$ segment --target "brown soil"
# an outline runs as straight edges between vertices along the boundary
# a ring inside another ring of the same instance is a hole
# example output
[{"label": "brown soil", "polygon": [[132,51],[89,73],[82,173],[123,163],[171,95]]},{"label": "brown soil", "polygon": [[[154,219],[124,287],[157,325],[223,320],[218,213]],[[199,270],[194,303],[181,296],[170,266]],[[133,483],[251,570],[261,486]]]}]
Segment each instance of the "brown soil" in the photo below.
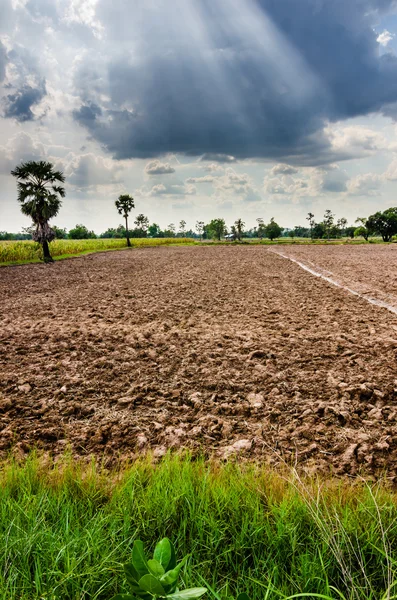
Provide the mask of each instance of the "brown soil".
[{"label": "brown soil", "polygon": [[[145,249],[93,255],[48,265],[33,265],[0,269],[0,453],[14,448],[22,454],[34,446],[60,454],[70,445],[75,455],[105,454],[111,460],[153,448],[158,457],[170,448],[184,447],[225,457],[235,456],[260,457],[269,462],[296,462],[311,470],[332,470],[339,474],[378,473],[386,469],[391,479],[397,476],[397,317],[317,278],[267,248],[214,246]],[[395,269],[389,253],[378,247],[296,248],[291,246],[282,252],[306,252],[305,259],[332,271],[338,265],[346,279],[357,277],[357,264],[374,288]]]}]

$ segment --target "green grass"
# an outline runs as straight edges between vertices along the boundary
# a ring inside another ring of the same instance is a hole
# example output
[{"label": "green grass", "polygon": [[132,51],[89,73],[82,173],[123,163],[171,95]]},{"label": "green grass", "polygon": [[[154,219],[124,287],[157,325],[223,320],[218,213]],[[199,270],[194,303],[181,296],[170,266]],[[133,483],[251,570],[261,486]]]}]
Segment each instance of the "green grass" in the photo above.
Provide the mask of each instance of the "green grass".
[{"label": "green grass", "polygon": [[[128,247],[125,239],[89,239],[87,240],[55,240],[50,243],[50,252],[54,259],[61,259],[73,256],[103,251],[124,249]],[[35,262],[40,262],[42,259],[42,250],[40,245],[32,241],[0,241],[0,266],[15,264],[23,264]],[[135,238],[131,240],[132,247],[142,247],[181,244],[188,244],[193,243],[193,240],[186,238]]]},{"label": "green grass", "polygon": [[395,494],[380,485],[330,480],[321,487],[319,482],[282,477],[262,466],[208,463],[187,458],[167,457],[155,467],[147,458],[111,473],[92,466],[82,467],[66,459],[54,464],[33,457],[21,464],[10,462],[2,464],[0,473],[0,600],[56,599],[81,600],[107,599],[123,588],[122,563],[128,561],[134,539],[141,538],[149,552],[160,538],[167,536],[174,541],[179,558],[191,551],[192,557],[182,576],[184,587],[208,585],[221,597],[235,595],[237,591],[247,591],[253,600],[286,598],[294,594],[321,594],[334,598],[372,599],[386,597],[385,592],[394,583],[397,555],[397,508]]}]

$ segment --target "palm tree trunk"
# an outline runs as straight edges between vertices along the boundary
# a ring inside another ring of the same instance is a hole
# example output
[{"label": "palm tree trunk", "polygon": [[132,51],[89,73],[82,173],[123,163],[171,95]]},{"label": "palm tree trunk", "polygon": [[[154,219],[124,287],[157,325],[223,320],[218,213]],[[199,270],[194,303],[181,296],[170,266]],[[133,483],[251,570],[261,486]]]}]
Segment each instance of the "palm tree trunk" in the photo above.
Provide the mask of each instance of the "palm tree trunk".
[{"label": "palm tree trunk", "polygon": [[45,239],[42,243],[43,249],[43,254],[44,262],[46,263],[50,263],[54,262],[52,257],[51,256],[49,249],[48,241],[46,240]]},{"label": "palm tree trunk", "polygon": [[129,236],[128,224],[128,220],[127,216],[125,216],[126,228],[126,229],[127,247],[131,247],[131,244]]}]

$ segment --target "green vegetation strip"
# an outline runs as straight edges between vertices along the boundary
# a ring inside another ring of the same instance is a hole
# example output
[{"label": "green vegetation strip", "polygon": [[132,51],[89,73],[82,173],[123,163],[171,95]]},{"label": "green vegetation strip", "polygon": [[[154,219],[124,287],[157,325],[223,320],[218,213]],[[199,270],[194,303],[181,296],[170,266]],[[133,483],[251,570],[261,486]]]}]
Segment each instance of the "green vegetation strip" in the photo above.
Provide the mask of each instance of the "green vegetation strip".
[{"label": "green vegetation strip", "polygon": [[[113,250],[127,249],[127,244],[125,239],[102,239],[70,240],[66,239],[64,240],[56,240],[50,243],[51,256],[55,259],[60,259],[92,253]],[[43,256],[41,244],[31,241],[0,241],[0,266],[8,266],[14,264],[22,264],[40,262]],[[130,240],[133,248],[149,247],[165,245],[184,245],[194,243],[193,239],[185,238],[139,238]]]},{"label": "green vegetation strip", "polygon": [[141,539],[149,552],[157,541],[166,536],[174,542],[179,557],[191,552],[191,557],[181,572],[181,588],[203,586],[212,590],[207,597],[227,598],[245,590],[252,600],[287,598],[295,594],[307,594],[310,599],[320,594],[329,598],[377,599],[397,596],[394,587],[397,562],[397,508],[395,494],[382,485],[330,480],[321,484],[312,480],[303,481],[290,474],[285,478],[263,466],[210,463],[185,457],[167,457],[155,466],[148,458],[111,472],[92,466],[82,466],[64,458],[56,464],[32,456],[23,463],[4,462],[0,471],[0,600],[56,599],[108,599],[125,588],[122,564],[130,561],[134,540]]}]

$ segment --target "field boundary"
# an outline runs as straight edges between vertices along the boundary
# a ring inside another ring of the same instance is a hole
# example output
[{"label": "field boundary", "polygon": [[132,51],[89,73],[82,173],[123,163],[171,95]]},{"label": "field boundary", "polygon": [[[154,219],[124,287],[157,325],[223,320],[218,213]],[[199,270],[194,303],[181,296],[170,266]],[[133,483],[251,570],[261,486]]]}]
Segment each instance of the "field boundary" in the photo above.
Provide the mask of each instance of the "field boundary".
[{"label": "field boundary", "polygon": [[[307,272],[318,278],[320,278],[334,286],[344,290],[355,296],[365,300],[370,304],[387,310],[397,316],[397,308],[383,301],[361,293],[343,284],[337,280],[322,273],[318,270],[316,270],[308,266],[304,263],[294,258],[288,256],[276,250],[269,249],[270,252],[294,263]],[[333,275],[333,272],[327,271],[329,273]]]}]

